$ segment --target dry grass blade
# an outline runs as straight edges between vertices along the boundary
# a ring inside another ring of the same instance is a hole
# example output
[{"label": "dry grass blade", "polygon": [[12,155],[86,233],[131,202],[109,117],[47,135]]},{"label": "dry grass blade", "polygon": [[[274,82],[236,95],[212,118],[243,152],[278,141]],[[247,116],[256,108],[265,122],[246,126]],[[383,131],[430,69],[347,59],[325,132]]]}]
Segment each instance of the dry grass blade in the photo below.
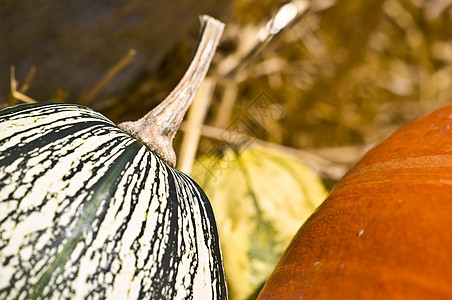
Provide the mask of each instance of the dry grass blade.
[{"label": "dry grass blade", "polygon": [[18,92],[18,86],[19,84],[15,76],[15,66],[11,66],[10,71],[10,85],[11,91],[8,105],[11,106],[17,104],[16,101],[17,99],[26,103],[36,103],[37,101],[25,95],[22,91],[26,91],[27,90],[35,72],[34,68],[31,69],[23,87]]},{"label": "dry grass blade", "polygon": [[99,94],[108,83],[122,70],[132,63],[136,55],[136,49],[130,49],[127,54],[112,67],[105,74],[87,94],[83,95],[79,98],[78,103],[84,105],[89,105]]}]

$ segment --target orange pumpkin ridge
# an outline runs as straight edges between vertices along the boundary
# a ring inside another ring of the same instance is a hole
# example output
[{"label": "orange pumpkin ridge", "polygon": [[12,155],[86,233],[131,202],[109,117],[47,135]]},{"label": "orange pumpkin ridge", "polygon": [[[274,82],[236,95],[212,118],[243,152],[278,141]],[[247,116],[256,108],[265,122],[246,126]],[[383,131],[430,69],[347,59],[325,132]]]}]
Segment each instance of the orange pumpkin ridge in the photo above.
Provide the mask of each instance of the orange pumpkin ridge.
[{"label": "orange pumpkin ridge", "polygon": [[326,200],[299,230],[260,293],[259,299],[361,299],[378,298],[405,299],[430,297],[452,299],[452,155],[452,106],[448,106],[421,118],[399,130],[365,155],[340,181]]}]

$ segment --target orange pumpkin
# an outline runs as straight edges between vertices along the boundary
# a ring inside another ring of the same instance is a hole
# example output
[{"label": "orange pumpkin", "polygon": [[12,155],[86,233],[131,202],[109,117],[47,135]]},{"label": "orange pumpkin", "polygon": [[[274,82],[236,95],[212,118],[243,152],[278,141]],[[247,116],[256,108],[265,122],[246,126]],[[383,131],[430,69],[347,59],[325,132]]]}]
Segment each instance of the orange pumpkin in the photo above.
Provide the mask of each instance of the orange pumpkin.
[{"label": "orange pumpkin", "polygon": [[351,299],[388,298],[392,299],[433,298],[452,299],[452,105],[421,118],[399,130],[371,151],[347,173],[324,202],[299,230],[260,293],[259,299]]}]

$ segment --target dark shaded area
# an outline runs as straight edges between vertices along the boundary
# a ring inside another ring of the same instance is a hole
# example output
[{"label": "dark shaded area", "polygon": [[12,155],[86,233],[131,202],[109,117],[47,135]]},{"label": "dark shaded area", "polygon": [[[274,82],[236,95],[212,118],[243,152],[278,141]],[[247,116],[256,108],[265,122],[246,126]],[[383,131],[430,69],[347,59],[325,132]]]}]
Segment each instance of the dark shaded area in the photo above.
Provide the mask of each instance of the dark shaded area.
[{"label": "dark shaded area", "polygon": [[138,51],[135,61],[114,78],[104,89],[99,98],[118,97],[124,96],[128,88],[142,76],[154,73],[163,58],[181,39],[187,40],[189,33],[196,42],[199,25],[198,14],[209,14],[218,18],[225,14],[230,0],[214,0],[200,1],[190,0],[174,1],[110,0],[92,1],[86,0],[76,1],[38,0],[12,1],[2,1],[0,12],[0,54],[0,102],[5,103],[9,93],[9,69],[12,64],[16,66],[16,77],[22,81],[34,64],[37,68],[37,73],[27,94],[38,100],[48,100],[54,98],[58,89],[73,102],[82,94],[95,85],[105,72],[123,57],[131,47]]}]

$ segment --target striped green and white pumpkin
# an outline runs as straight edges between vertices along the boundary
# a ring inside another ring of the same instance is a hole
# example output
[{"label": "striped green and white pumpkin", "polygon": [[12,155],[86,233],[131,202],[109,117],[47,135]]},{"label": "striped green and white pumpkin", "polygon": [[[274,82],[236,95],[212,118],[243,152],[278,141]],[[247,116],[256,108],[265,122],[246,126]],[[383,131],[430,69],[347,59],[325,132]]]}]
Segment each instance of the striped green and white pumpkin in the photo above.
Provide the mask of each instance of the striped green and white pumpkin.
[{"label": "striped green and white pumpkin", "polygon": [[211,207],[204,193],[189,177],[169,166],[140,142],[123,131],[101,114],[81,106],[65,104],[25,104],[1,110],[0,117],[0,299],[88,297],[120,299],[131,298],[178,298],[211,299],[224,297],[226,293],[217,231]]},{"label": "striped green and white pumpkin", "polygon": [[202,15],[201,39],[190,67],[177,87],[160,105],[136,122],[125,122],[117,126],[101,114],[83,106],[71,104],[27,104],[14,106],[0,111],[0,299],[68,299],[226,299],[227,292],[217,229],[210,203],[201,188],[187,176],[173,168],[175,157],[172,147],[172,140],[194,95],[205,75],[224,27],[223,23]]}]

